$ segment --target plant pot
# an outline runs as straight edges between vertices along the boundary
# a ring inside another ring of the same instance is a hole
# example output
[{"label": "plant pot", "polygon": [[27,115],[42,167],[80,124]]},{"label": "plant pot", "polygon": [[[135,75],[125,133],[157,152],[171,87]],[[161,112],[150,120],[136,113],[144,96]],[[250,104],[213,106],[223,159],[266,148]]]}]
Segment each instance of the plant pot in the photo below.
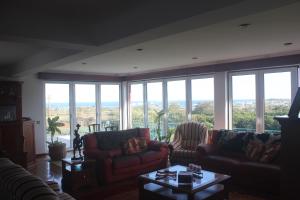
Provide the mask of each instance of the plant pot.
[{"label": "plant pot", "polygon": [[61,143],[57,144],[49,144],[48,147],[49,151],[49,155],[51,159],[51,160],[56,161],[60,160],[66,157],[66,144],[64,143]]}]

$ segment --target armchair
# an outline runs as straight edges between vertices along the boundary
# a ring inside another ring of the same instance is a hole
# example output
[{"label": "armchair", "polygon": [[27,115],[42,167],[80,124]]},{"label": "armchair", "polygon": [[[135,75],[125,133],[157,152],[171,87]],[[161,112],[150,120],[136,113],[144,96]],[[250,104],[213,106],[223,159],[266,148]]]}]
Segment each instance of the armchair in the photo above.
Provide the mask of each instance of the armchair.
[{"label": "armchair", "polygon": [[175,133],[173,143],[172,141],[169,145],[170,153],[170,160],[171,164],[181,164],[186,165],[189,163],[193,163],[197,161],[199,152],[197,150],[199,144],[203,144],[207,143],[207,127],[200,123],[194,122],[187,122],[177,126]]}]

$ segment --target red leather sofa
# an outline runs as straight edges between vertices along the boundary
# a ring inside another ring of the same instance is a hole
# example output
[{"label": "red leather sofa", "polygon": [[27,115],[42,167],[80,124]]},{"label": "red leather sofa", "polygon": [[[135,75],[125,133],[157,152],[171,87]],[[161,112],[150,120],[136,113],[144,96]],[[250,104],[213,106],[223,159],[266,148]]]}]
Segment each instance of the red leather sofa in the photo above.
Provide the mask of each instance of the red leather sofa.
[{"label": "red leather sofa", "polygon": [[[167,164],[168,152],[168,146],[166,143],[162,143],[150,140],[149,128],[136,128],[134,129],[105,132],[97,132],[85,135],[83,140],[84,142],[84,155],[86,159],[95,159],[97,164],[96,170],[98,181],[101,183],[111,183],[135,177],[143,173],[163,168],[165,168]],[[132,137],[141,137],[146,139],[147,143],[147,149],[142,152],[130,155],[124,154],[122,150],[122,143]]]},{"label": "red leather sofa", "polygon": [[[279,197],[280,193],[280,179],[281,175],[280,164],[280,155],[270,162],[266,163],[267,162],[254,161],[248,158],[240,147],[242,142],[247,142],[244,140],[240,140],[240,143],[236,141],[230,141],[227,148],[225,148],[221,145],[216,143],[216,139],[221,132],[217,130],[213,130],[215,131],[209,133],[210,137],[210,144],[200,144],[197,149],[199,157],[198,162],[202,167],[204,169],[227,174],[232,176],[232,185],[237,187],[243,190],[264,194],[271,195],[274,199],[274,197]],[[252,133],[254,135],[258,135],[253,133]]]}]

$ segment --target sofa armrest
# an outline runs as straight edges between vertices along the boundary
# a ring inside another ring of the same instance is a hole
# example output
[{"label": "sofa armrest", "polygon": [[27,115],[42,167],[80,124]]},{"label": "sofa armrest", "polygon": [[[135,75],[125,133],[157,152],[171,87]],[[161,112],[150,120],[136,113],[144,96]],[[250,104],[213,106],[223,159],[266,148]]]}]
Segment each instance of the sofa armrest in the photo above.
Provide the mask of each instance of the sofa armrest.
[{"label": "sofa armrest", "polygon": [[199,144],[197,148],[197,152],[200,156],[204,156],[212,154],[216,154],[219,150],[219,146],[218,145],[208,144]]},{"label": "sofa armrest", "polygon": [[148,145],[148,149],[153,150],[159,151],[163,148],[164,149],[168,149],[168,144],[164,142],[152,141],[150,141]]}]

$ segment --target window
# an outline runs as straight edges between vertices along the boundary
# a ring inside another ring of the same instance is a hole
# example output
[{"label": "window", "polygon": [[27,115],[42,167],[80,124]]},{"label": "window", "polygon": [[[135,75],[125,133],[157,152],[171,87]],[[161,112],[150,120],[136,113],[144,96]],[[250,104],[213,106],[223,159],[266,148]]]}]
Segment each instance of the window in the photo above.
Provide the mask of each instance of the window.
[{"label": "window", "polygon": [[265,131],[273,132],[276,131],[280,131],[280,126],[277,121],[273,119],[276,116],[283,115],[287,115],[289,111],[291,104],[291,72],[279,72],[275,73],[264,73],[264,98],[265,96],[264,103],[265,107],[264,112],[264,121]]},{"label": "window", "polygon": [[130,112],[131,126],[132,128],[139,127],[144,127],[144,103],[143,99],[144,97],[143,88],[143,84],[131,84],[129,89],[130,89]]},{"label": "window", "polygon": [[255,74],[250,74],[248,75],[235,75],[231,77],[232,97],[232,128],[240,130],[247,130],[256,131],[256,82],[256,78]]},{"label": "window", "polygon": [[75,97],[76,117],[76,123],[80,124],[81,126],[78,132],[82,135],[88,132],[89,132],[88,127],[89,124],[93,124],[96,123],[96,112],[95,91],[95,85],[93,84],[75,84]]},{"label": "window", "polygon": [[255,131],[260,133],[265,132],[276,132],[280,131],[280,126],[278,122],[272,118],[276,116],[287,115],[290,109],[292,96],[296,93],[297,87],[297,68],[278,68],[280,69],[256,70],[258,71],[249,72],[248,74],[234,73],[230,76],[231,84],[231,109],[232,113],[231,124],[233,129],[238,129]]},{"label": "window", "polygon": [[177,125],[186,121],[186,89],[185,80],[177,80],[175,81],[168,81],[167,86],[168,94],[168,128],[170,129],[174,129],[178,126]]},{"label": "window", "polygon": [[[147,90],[148,110],[148,126],[150,129],[151,137],[153,140],[156,136],[156,132],[158,128],[160,129],[162,134],[163,126],[163,116],[159,114],[163,114],[163,97],[162,82],[149,82],[151,83],[147,83]],[[160,122],[160,127],[158,127],[158,119]]]},{"label": "window", "polygon": [[212,129],[214,125],[214,78],[202,78],[200,79],[192,79],[191,83],[192,91],[192,121],[202,122],[203,123],[210,129]]},{"label": "window", "polygon": [[101,127],[102,129],[108,126],[117,126],[119,130],[120,122],[120,88],[119,84],[111,84],[109,85],[101,85],[101,90],[100,88],[101,94]]},{"label": "window", "polygon": [[[46,127],[47,129],[48,125],[47,119],[50,117],[51,118],[58,116],[59,116],[59,122],[65,123],[64,124],[64,126],[58,128],[62,131],[60,135],[56,135],[54,139],[66,143],[67,147],[70,147],[70,122],[69,101],[69,84],[45,83],[45,87],[46,111]],[[49,133],[47,133],[47,141],[51,141],[51,138]]]}]

